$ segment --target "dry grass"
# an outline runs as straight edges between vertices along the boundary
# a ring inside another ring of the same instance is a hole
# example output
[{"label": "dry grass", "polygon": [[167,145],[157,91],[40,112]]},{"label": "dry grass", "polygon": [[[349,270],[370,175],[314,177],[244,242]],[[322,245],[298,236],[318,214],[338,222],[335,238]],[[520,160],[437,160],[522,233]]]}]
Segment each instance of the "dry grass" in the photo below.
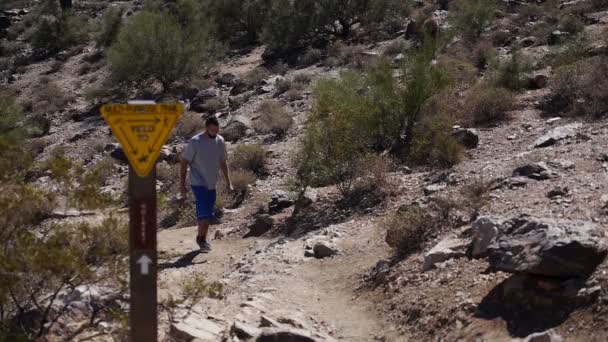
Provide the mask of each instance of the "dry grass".
[{"label": "dry grass", "polygon": [[468,96],[466,97],[462,112],[462,116],[465,121],[469,121],[476,125],[490,125],[498,123],[508,118],[508,112],[514,109],[515,104],[513,95],[507,90],[486,84],[480,84],[470,90]]},{"label": "dry grass", "polygon": [[385,220],[382,225],[386,232],[385,240],[390,247],[394,248],[399,255],[405,256],[422,250],[426,242],[438,235],[442,228],[442,222],[441,218],[433,215],[432,211],[427,208],[423,208],[417,205],[402,206],[397,212]]},{"label": "dry grass", "polygon": [[[293,123],[293,120],[287,111],[276,101],[265,101],[260,104],[258,111],[260,116],[254,123],[255,130],[263,134],[267,134],[271,133],[278,137],[283,137],[287,132]],[[290,93],[293,89],[287,92]]]},{"label": "dry grass", "polygon": [[323,57],[323,54],[321,50],[310,47],[309,47],[306,52],[302,55],[298,62],[299,62],[300,65],[305,66],[309,66],[317,63],[321,61]]},{"label": "dry grass", "polygon": [[188,139],[200,132],[204,131],[205,125],[202,117],[200,114],[192,112],[185,112],[181,117],[175,129],[175,135],[183,138]]},{"label": "dry grass", "polygon": [[262,82],[263,80],[268,79],[271,75],[270,71],[267,69],[263,67],[257,67],[249,72],[245,75],[245,79],[249,82],[250,82],[254,84],[258,84]]},{"label": "dry grass", "polygon": [[552,114],[559,113],[574,116],[588,116],[597,118],[606,116],[608,112],[608,57],[604,56],[598,56],[579,61],[573,64],[561,67],[556,70],[555,76],[551,81],[550,86],[552,91],[551,96],[544,105],[544,109]]},{"label": "dry grass", "polygon": [[261,145],[239,145],[232,153],[229,159],[232,169],[249,171],[259,176],[265,175],[266,169],[266,152]]}]

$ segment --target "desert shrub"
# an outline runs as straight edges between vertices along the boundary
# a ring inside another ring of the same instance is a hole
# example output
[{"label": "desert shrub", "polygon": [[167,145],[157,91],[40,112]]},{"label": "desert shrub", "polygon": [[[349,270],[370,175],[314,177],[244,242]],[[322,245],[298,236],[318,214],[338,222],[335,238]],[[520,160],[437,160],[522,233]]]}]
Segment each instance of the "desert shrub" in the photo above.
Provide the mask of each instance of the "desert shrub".
[{"label": "desert shrub", "polygon": [[509,59],[500,63],[497,67],[494,76],[496,85],[511,90],[516,91],[526,87],[527,83],[526,75],[531,69],[530,63],[522,57],[520,53],[516,51],[514,51]]},{"label": "desert shrub", "polygon": [[0,57],[11,57],[17,54],[26,48],[26,46],[24,42],[18,41],[14,41],[4,40],[0,45]]},{"label": "desert shrub", "polygon": [[203,104],[202,109],[210,113],[214,113],[226,107],[226,104],[223,99],[219,98],[213,98],[208,100]]},{"label": "desert shrub", "polygon": [[556,51],[547,55],[546,58],[546,62],[554,67],[557,67],[574,63],[586,57],[591,47],[591,43],[589,38],[586,34],[582,33],[570,40],[562,47]]},{"label": "desert shrub", "polygon": [[188,139],[204,130],[205,126],[204,120],[200,114],[192,112],[186,112],[181,116],[179,121],[176,126],[175,131],[175,135],[184,139]]},{"label": "desert shrub", "polygon": [[271,5],[271,1],[263,0],[212,0],[210,4],[212,15],[212,19],[222,28],[217,32],[221,40],[233,40],[240,38],[244,44],[250,44],[255,43],[259,40],[262,33],[267,15]]},{"label": "desert shrub", "polygon": [[386,232],[385,240],[389,246],[395,249],[398,254],[405,256],[422,250],[426,242],[437,236],[443,227],[444,221],[442,217],[438,215],[428,208],[424,208],[415,204],[406,206],[402,206],[398,211],[383,222],[383,227]]},{"label": "desert shrub", "polygon": [[462,59],[451,57],[447,54],[444,54],[437,57],[437,62],[440,67],[447,72],[450,76],[457,84],[462,85],[466,85],[474,83],[478,75],[478,69],[466,58]]},{"label": "desert shrub", "polygon": [[97,34],[96,39],[96,43],[98,47],[108,47],[113,44],[117,37],[122,25],[122,16],[124,12],[124,8],[121,6],[111,6],[106,9],[103,15],[101,29]]},{"label": "desert shrub", "polygon": [[504,30],[500,30],[493,32],[491,35],[491,40],[494,46],[506,46],[510,44],[513,39],[513,35],[510,31]]},{"label": "desert shrub", "polygon": [[575,35],[583,31],[585,27],[585,24],[580,18],[573,14],[568,14],[561,18],[559,25],[560,30],[567,32],[571,34]]},{"label": "desert shrub", "polygon": [[608,65],[608,57],[604,56],[598,56],[586,59],[575,63],[558,68],[555,73],[555,77],[551,81],[550,86],[552,91],[551,95],[544,104],[544,109],[552,113],[561,113],[574,116],[588,116],[597,118],[605,116],[608,112]]},{"label": "desert shrub", "polygon": [[66,12],[54,15],[41,15],[37,20],[31,39],[32,47],[37,50],[41,51],[45,55],[53,54],[69,47],[86,42],[90,32],[90,27],[86,18]]},{"label": "desert shrub", "polygon": [[311,81],[311,77],[309,74],[305,73],[299,73],[295,75],[294,74],[293,81],[294,83],[308,85]]},{"label": "desert shrub", "polygon": [[292,81],[285,79],[278,79],[275,83],[275,93],[276,95],[280,95],[286,92],[291,89],[292,85]]},{"label": "desert shrub", "polygon": [[492,45],[492,44],[487,41],[481,41],[474,47],[473,54],[473,62],[476,67],[481,70],[485,69],[488,66],[495,60],[498,54]]},{"label": "desert shrub", "polygon": [[402,39],[398,39],[396,40],[395,40],[385,47],[383,51],[383,55],[388,56],[395,56],[405,51],[406,47],[405,43]]},{"label": "desert shrub", "polygon": [[278,62],[273,65],[271,69],[273,74],[285,75],[289,70],[290,69],[288,64],[282,62]]},{"label": "desert shrub", "polygon": [[73,97],[68,95],[55,83],[50,81],[48,82],[42,82],[38,87],[36,94],[38,101],[37,100],[36,110],[45,111],[51,113],[61,110],[69,103],[73,100]]},{"label": "desert shrub", "polygon": [[155,6],[149,6],[143,11],[131,17],[120,31],[116,41],[109,50],[108,57],[113,77],[118,82],[133,82],[154,79],[160,81],[166,90],[173,82],[193,75],[196,70],[210,62],[217,51],[217,46],[212,39],[210,24],[206,17],[206,11],[203,4],[189,0],[181,0],[176,3],[174,12]]},{"label": "desert shrub", "polygon": [[505,120],[508,116],[507,112],[514,109],[514,97],[509,91],[504,89],[485,84],[482,84],[471,89],[465,100],[463,111],[463,116],[469,118],[473,124],[480,125],[491,125]]},{"label": "desert shrub", "polygon": [[24,146],[25,131],[19,127],[19,122],[22,118],[22,114],[20,106],[16,103],[14,95],[10,93],[0,91],[0,182],[9,179],[20,179],[26,171],[27,167],[31,162],[31,153]]},{"label": "desert shrub", "polygon": [[231,167],[236,170],[244,170],[249,171],[258,176],[264,175],[266,171],[266,152],[262,146],[258,145],[240,145],[233,151],[229,159]]},{"label": "desert shrub", "polygon": [[395,163],[391,157],[387,155],[369,154],[361,159],[361,165],[358,167],[362,170],[362,174],[355,184],[355,191],[364,192],[368,193],[372,192],[383,195],[393,192],[395,188],[395,180],[390,176],[390,172],[393,168]]},{"label": "desert shrub", "polygon": [[299,60],[299,64],[303,66],[309,66],[317,63],[321,61],[323,57],[323,54],[321,50],[315,48],[309,47],[302,56],[301,56]]},{"label": "desert shrub", "polygon": [[416,138],[413,144],[411,155],[411,160],[417,164],[426,165],[433,165],[443,167],[450,167],[460,162],[464,151],[462,146],[452,135],[453,120],[444,112],[433,114],[427,113],[416,128]]},{"label": "desert shrub", "polygon": [[474,180],[464,186],[461,192],[462,196],[462,200],[460,203],[461,207],[470,210],[470,217],[471,221],[476,219],[479,216],[481,209],[485,207],[490,201],[490,193],[492,189],[496,184],[496,179],[488,180],[481,177]]},{"label": "desert shrub", "polygon": [[303,97],[300,91],[296,89],[291,89],[285,93],[285,99],[290,102],[301,100],[303,99]]},{"label": "desert shrub", "polygon": [[206,275],[201,272],[196,272],[183,278],[177,292],[178,296],[174,297],[171,293],[161,304],[161,308],[169,311],[169,315],[173,315],[173,311],[179,307],[184,307],[190,309],[197,304],[204,298],[222,299],[224,293],[224,289],[222,284],[218,282],[209,282]]},{"label": "desert shrub", "polygon": [[275,101],[264,101],[259,105],[258,111],[260,114],[259,118],[254,123],[254,127],[259,133],[266,134],[271,133],[280,138],[285,135],[293,123],[293,120],[285,108]]},{"label": "desert shrub", "polygon": [[476,40],[492,23],[495,17],[496,5],[495,1],[491,0],[473,0],[469,1],[460,1],[456,3],[452,12],[451,22],[453,23],[454,30],[460,34],[466,39],[472,41]]},{"label": "desert shrub", "polygon": [[422,110],[425,103],[435,94],[446,86],[448,81],[444,72],[437,66],[431,63],[431,54],[425,50],[415,57],[411,64],[405,66],[400,79],[393,76],[393,70],[388,63],[382,63],[363,73],[353,71],[343,74],[341,80],[319,80],[314,90],[315,101],[307,130],[296,158],[299,162],[297,173],[297,183],[303,186],[335,184],[345,197],[349,194],[354,179],[360,175],[357,167],[364,156],[371,152],[390,150],[394,155],[404,161],[410,158],[417,139],[417,127],[423,115]]},{"label": "desert shrub", "polygon": [[113,173],[113,162],[109,159],[103,159],[92,168],[81,176],[81,180],[71,196],[71,200],[72,204],[80,209],[92,209],[105,208],[114,202],[109,194],[101,192],[100,187],[103,186]]},{"label": "desert shrub", "polygon": [[231,181],[234,189],[235,193],[242,197],[247,195],[249,192],[249,187],[256,183],[256,178],[255,174],[248,170],[240,169],[235,169],[230,172]]},{"label": "desert shrub", "polygon": [[252,70],[246,74],[245,79],[250,82],[254,84],[258,84],[267,79],[271,76],[269,70],[264,67],[257,67]]}]

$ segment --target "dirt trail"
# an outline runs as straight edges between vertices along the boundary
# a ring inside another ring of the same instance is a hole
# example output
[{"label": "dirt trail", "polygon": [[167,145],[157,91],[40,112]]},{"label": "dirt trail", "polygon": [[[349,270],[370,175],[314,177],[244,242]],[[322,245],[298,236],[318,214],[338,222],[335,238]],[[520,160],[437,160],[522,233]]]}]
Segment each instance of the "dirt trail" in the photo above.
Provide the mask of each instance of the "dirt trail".
[{"label": "dirt trail", "polygon": [[[342,253],[334,258],[320,260],[313,258],[304,258],[304,238],[291,240],[283,238],[268,239],[262,238],[247,239],[235,238],[212,241],[213,251],[208,254],[197,254],[193,239],[195,227],[163,231],[159,233],[161,297],[178,290],[181,280],[194,272],[204,272],[211,281],[223,281],[226,285],[226,299],[206,302],[205,314],[223,318],[226,330],[235,321],[245,322],[256,327],[261,314],[280,320],[289,321],[294,327],[301,328],[342,341],[371,341],[376,340],[399,341],[399,339],[385,339],[390,328],[386,327],[367,298],[358,296],[356,292],[361,274],[374,265],[383,254],[382,247],[370,241],[378,241],[375,230],[367,228],[352,232],[352,236],[338,243]],[[346,224],[342,229],[355,229]],[[378,253],[369,253],[374,249]]]}]

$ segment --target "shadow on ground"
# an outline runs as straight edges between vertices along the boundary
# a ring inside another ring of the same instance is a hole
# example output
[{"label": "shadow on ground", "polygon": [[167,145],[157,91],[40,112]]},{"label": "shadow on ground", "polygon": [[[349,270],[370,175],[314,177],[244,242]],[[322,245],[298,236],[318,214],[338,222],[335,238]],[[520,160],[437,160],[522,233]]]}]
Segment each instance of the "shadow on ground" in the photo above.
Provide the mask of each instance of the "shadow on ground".
[{"label": "shadow on ground", "polygon": [[203,264],[207,262],[207,260],[203,260],[199,262],[194,262],[194,260],[201,252],[197,250],[188,253],[182,256],[173,262],[160,263],[158,266],[158,269],[161,270],[172,268],[182,268],[194,265]]},{"label": "shadow on ground", "polygon": [[593,294],[584,292],[585,279],[559,280],[523,275],[514,275],[501,283],[489,292],[483,299],[477,309],[476,317],[491,320],[498,318],[503,319],[511,336],[518,337],[524,337],[536,332],[541,332],[560,325],[568,319],[571,313],[582,306],[588,305],[594,301]]}]

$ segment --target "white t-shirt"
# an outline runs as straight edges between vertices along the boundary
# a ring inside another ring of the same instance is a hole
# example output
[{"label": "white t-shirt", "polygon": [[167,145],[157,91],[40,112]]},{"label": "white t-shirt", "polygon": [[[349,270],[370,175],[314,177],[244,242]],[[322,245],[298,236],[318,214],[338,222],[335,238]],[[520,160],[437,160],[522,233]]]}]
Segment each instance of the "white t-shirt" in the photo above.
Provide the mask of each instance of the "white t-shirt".
[{"label": "white t-shirt", "polygon": [[213,139],[204,133],[200,133],[190,139],[181,157],[189,162],[191,171],[190,177],[192,186],[203,186],[210,190],[215,189],[221,162],[226,159],[226,145],[223,137],[219,134]]}]

